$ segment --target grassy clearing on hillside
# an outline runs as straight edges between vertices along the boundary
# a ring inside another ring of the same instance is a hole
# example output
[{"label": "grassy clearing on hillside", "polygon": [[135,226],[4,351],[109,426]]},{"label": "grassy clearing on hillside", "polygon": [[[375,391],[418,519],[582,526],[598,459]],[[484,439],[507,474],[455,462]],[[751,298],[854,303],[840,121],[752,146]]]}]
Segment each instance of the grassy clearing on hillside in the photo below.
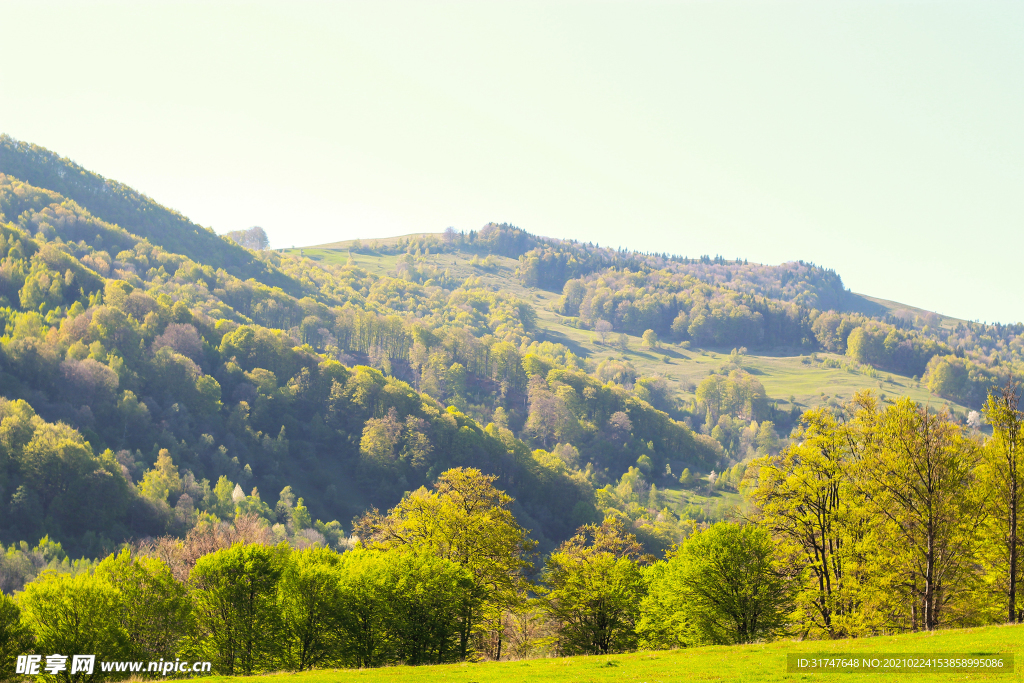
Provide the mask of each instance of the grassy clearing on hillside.
[{"label": "grassy clearing on hillside", "polygon": [[[624,352],[611,344],[617,333],[609,338],[608,344],[600,344],[593,332],[566,325],[563,317],[551,309],[559,293],[524,287],[515,275],[516,259],[497,257],[498,270],[491,272],[469,265],[473,254],[434,254],[426,258],[427,262],[449,268],[456,277],[479,277],[488,284],[513,293],[532,303],[538,315],[537,339],[564,344],[576,354],[598,362],[607,358],[624,358],[633,364],[642,375],[661,375],[671,383],[678,397],[685,399],[693,396],[692,388],[709,374],[729,362],[729,349],[683,349],[674,344],[664,344],[662,349],[650,350],[642,348],[639,337],[629,336],[628,349]],[[933,396],[923,385],[911,378],[883,372],[874,378],[861,373],[851,373],[844,369],[823,367],[822,361],[828,358],[847,364],[850,359],[835,354],[817,353],[818,362],[812,362],[809,355],[797,349],[766,352],[754,350],[743,356],[740,364],[763,384],[769,397],[778,401],[784,409],[791,397],[802,408],[821,406],[833,398],[841,403],[851,398],[855,392],[867,389],[892,397],[905,395],[920,403],[938,406],[947,404],[961,412],[968,409]],[[394,255],[379,256],[352,253],[355,263],[372,273],[392,275],[398,258]],[[323,263],[344,264],[350,255],[346,248],[325,245],[302,249],[303,255]],[[921,310],[883,300],[872,300],[894,309]],[[284,251],[298,256],[299,249]]]},{"label": "grassy clearing on hillside", "polygon": [[715,491],[709,494],[705,492],[684,488],[676,482],[667,483],[663,489],[660,482],[655,482],[659,487],[659,492],[665,505],[674,513],[679,514],[689,505],[704,509],[707,516],[712,519],[730,518],[734,512],[742,508],[745,499],[741,494],[730,491]]},{"label": "grassy clearing on hillside", "polygon": [[[414,233],[383,238],[371,238],[359,240],[363,246],[369,248],[375,241],[381,245],[391,245],[410,238],[414,239],[418,239],[432,236],[438,238],[443,237],[443,233]],[[315,245],[313,246],[326,250],[347,250],[357,240],[353,239]]]},{"label": "grassy clearing on hillside", "polygon": [[[284,254],[303,257],[327,264],[338,265],[343,265],[348,262],[349,252],[343,250],[323,249],[315,248],[291,249],[283,250]],[[379,275],[385,275],[394,270],[397,259],[397,255],[370,255],[353,253],[352,257],[356,264],[371,273]]]},{"label": "grassy clearing on hillside", "polygon": [[[917,402],[944,405],[949,403],[930,394],[925,387],[911,378],[884,372],[873,378],[861,373],[852,374],[842,368],[827,368],[821,363],[828,358],[848,364],[850,359],[835,354],[817,353],[817,362],[812,361],[809,354],[794,349],[789,355],[781,351],[764,353],[753,349],[742,357],[740,365],[763,384],[769,397],[780,401],[784,408],[791,395],[801,407],[817,407],[834,397],[841,402],[850,399],[855,392],[867,389],[890,396],[908,395]],[[662,349],[652,350],[643,348],[639,337],[629,336],[628,350],[624,352],[612,345],[611,335],[606,345],[599,344],[593,332],[570,327],[562,322],[562,317],[551,311],[549,306],[558,296],[548,292],[541,292],[535,303],[538,313],[538,324],[543,338],[564,343],[577,353],[591,358],[597,362],[606,358],[626,358],[642,375],[661,375],[673,383],[680,399],[692,397],[693,393],[689,386],[698,384],[713,371],[730,362],[729,349],[683,349],[674,344],[664,344]],[[962,412],[965,408],[951,404]],[[885,379],[890,376],[894,380],[890,383]]]},{"label": "grassy clearing on hillside", "polygon": [[[686,681],[741,681],[745,683],[788,681],[813,681],[832,680],[852,683],[903,680],[905,674],[791,674],[786,672],[786,656],[791,653],[870,654],[882,653],[917,654],[969,654],[1012,653],[1019,661],[1024,655],[1024,626],[994,626],[981,628],[833,641],[788,641],[740,646],[719,646],[670,651],[643,652],[620,655],[558,658],[469,664],[353,670],[329,670],[300,673],[284,673],[254,678],[266,683],[285,681],[300,683],[345,683],[349,681],[398,683],[435,681],[457,683],[497,683],[531,681],[573,682],[632,681],[651,683]],[[1024,662],[1018,661],[1014,673],[913,673],[910,681],[1021,681]],[[200,681],[229,681],[228,676],[194,679]]]},{"label": "grassy clearing on hillside", "polygon": [[[898,302],[862,294],[855,294],[855,296],[868,303],[872,304],[889,313],[895,313],[899,311],[908,311],[913,314],[923,316],[934,313],[930,311]],[[949,329],[955,328],[958,324],[969,322],[962,319],[940,315],[941,320],[940,326]],[[871,312],[872,316],[877,313]]]}]

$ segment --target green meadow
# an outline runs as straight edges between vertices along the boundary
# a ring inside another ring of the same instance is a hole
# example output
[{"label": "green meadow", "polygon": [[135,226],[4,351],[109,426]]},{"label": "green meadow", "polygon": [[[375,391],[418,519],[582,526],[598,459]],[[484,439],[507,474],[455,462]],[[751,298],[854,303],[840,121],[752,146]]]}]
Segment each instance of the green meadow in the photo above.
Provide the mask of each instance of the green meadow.
[{"label": "green meadow", "polygon": [[[592,683],[618,681],[661,683],[684,681],[733,681],[747,683],[790,681],[840,681],[844,683],[903,681],[906,675],[912,681],[1022,681],[1021,661],[1016,662],[1016,671],[1009,673],[847,673],[821,674],[787,673],[787,655],[793,653],[826,653],[838,655],[911,654],[1013,654],[1019,661],[1024,655],[1024,626],[992,626],[972,629],[950,630],[832,641],[783,641],[766,644],[704,647],[682,650],[641,652],[616,655],[556,658],[430,666],[351,670],[326,670],[298,673],[284,673],[253,677],[261,683],[407,683],[434,681],[445,683],[521,683],[525,681],[546,681],[570,683]],[[230,681],[239,678],[209,677],[197,681]]]}]

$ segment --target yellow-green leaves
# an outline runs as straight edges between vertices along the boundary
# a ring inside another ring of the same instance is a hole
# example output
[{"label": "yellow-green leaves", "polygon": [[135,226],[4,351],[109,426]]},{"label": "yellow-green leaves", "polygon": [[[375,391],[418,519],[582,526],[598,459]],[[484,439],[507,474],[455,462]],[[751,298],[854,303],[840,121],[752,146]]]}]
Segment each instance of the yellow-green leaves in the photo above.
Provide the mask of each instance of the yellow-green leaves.
[{"label": "yellow-green leaves", "polygon": [[[46,572],[28,585],[18,598],[23,620],[35,635],[37,651],[46,653],[75,654],[94,654],[97,661],[116,661],[130,658],[131,649],[129,636],[119,619],[124,604],[119,591],[102,578],[86,573],[75,576]],[[106,674],[97,665],[92,674],[80,673],[59,679],[75,683],[91,683],[103,680]],[[58,676],[52,676],[50,680],[58,680]]]},{"label": "yellow-green leaves", "polygon": [[668,560],[651,571],[651,583],[644,604],[640,630],[647,645],[655,647],[674,647],[698,644],[730,644],[770,640],[787,632],[790,624],[792,589],[790,576],[783,570],[770,535],[764,527],[757,525],[737,525],[723,522],[697,533],[682,544]]},{"label": "yellow-green leaves", "polygon": [[422,549],[467,569],[472,577],[474,588],[474,599],[465,605],[463,631],[460,647],[464,655],[469,646],[468,637],[486,612],[501,610],[518,602],[527,584],[521,571],[531,565],[526,556],[537,543],[528,537],[528,531],[518,524],[510,509],[512,498],[493,486],[496,478],[471,468],[455,468],[445,472],[437,482],[433,492],[422,488],[406,496],[386,517],[373,512],[358,520],[355,530],[366,547],[383,549],[405,547]]}]

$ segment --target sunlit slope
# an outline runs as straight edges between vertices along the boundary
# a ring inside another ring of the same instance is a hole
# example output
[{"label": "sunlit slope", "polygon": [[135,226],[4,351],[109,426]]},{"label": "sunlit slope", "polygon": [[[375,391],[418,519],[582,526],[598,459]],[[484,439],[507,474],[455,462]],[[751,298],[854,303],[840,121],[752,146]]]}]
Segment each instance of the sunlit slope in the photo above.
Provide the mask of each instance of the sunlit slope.
[{"label": "sunlit slope", "polygon": [[[711,372],[730,362],[728,348],[681,348],[678,344],[667,343],[655,350],[643,348],[639,337],[630,336],[628,348],[625,352],[610,342],[601,345],[593,332],[566,325],[563,317],[551,309],[559,293],[524,287],[516,276],[517,260],[495,255],[497,267],[489,270],[471,265],[474,254],[430,254],[429,263],[447,268],[458,277],[478,277],[485,282],[518,295],[533,303],[538,316],[538,339],[565,344],[576,354],[598,362],[606,358],[625,358],[643,375],[660,375],[670,382],[680,399],[692,398],[694,387]],[[887,372],[879,372],[874,377],[864,373],[867,369],[851,373],[851,361],[846,357],[828,353],[809,354],[793,348],[752,349],[742,356],[739,364],[763,384],[768,395],[783,409],[789,409],[791,398],[799,408],[815,407],[832,401],[843,402],[862,390],[871,390],[889,397],[906,395],[921,403],[939,406],[948,405],[963,413],[967,408],[932,395],[917,379]],[[348,252],[349,241],[301,249],[303,256],[326,263],[344,264],[350,260],[374,274],[393,273],[398,256]],[[904,309],[924,313],[921,309],[871,297],[862,297],[888,311]],[[829,360],[846,368],[827,367]],[[298,256],[300,249],[285,250]]]},{"label": "sunlit slope", "polygon": [[[641,652],[622,655],[557,658],[508,662],[350,670],[329,670],[254,677],[269,682],[286,678],[297,683],[346,683],[350,681],[399,683],[432,681],[458,683],[519,683],[523,681],[572,682],[633,681],[651,683],[690,681],[742,681],[746,683],[835,680],[850,683],[903,680],[903,675],[883,674],[790,674],[786,672],[787,655],[791,653],[829,653],[837,655],[898,654],[1013,654],[1019,661],[1024,655],[1024,626],[994,626],[981,628],[830,641],[786,641],[764,644],[707,647],[670,651]],[[1017,661],[1017,671],[1010,673],[949,674],[912,673],[910,681],[1022,681],[1021,663]],[[227,681],[228,677],[193,679],[199,681]]]},{"label": "sunlit slope", "polygon": [[369,246],[375,242],[381,245],[390,245],[395,244],[401,240],[416,239],[428,237],[435,237],[440,238],[443,233],[412,233],[408,234],[390,237],[361,240],[356,239],[346,240],[316,245],[308,248],[310,249],[333,250],[347,250],[357,241],[365,246]]},{"label": "sunlit slope", "polygon": [[172,253],[182,254],[201,264],[225,269],[243,279],[253,278],[297,296],[302,297],[300,284],[271,265],[253,257],[252,253],[204,228],[131,187],[83,168],[72,161],[44,148],[0,135],[0,172],[39,188],[55,192],[85,208],[94,216],[119,226],[135,236],[144,238]]}]

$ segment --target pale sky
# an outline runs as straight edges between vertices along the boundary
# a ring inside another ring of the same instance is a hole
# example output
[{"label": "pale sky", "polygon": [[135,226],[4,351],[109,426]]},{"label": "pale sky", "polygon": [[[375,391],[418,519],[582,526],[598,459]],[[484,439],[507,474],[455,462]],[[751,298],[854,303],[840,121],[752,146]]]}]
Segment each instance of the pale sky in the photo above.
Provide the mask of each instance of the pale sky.
[{"label": "pale sky", "polygon": [[1020,262],[1024,239],[1024,2],[716,1],[670,2],[358,3],[0,2],[4,57],[0,65],[0,131],[49,148],[100,174],[125,182],[219,233],[262,224],[275,246],[291,246],[509,222],[538,234],[693,256],[716,253],[769,264],[801,259],[836,269],[852,290],[970,319],[1009,322],[1024,320]]}]

